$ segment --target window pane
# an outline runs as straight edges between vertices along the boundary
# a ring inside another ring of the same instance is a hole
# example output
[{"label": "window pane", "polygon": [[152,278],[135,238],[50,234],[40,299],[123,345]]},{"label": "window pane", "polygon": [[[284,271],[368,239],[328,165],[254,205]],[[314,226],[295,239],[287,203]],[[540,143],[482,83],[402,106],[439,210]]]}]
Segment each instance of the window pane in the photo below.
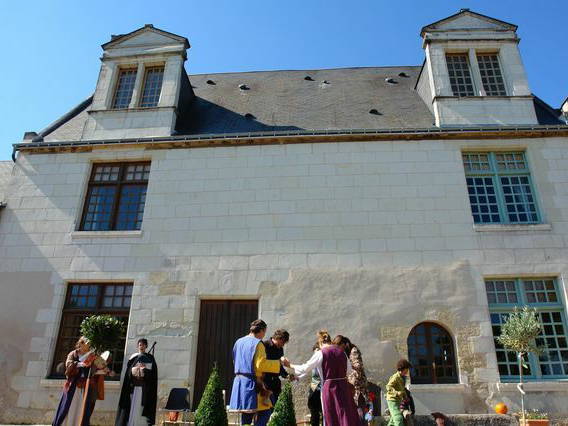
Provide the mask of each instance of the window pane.
[{"label": "window pane", "polygon": [[146,73],[143,92],[140,104],[141,107],[154,107],[158,105],[162,84],[164,69],[163,67],[154,67],[146,69]]},{"label": "window pane", "polygon": [[467,177],[466,179],[472,213],[475,223],[496,223],[500,222],[497,199],[494,194],[495,193],[493,179],[490,177]]},{"label": "window pane", "polygon": [[495,155],[497,163],[498,170],[522,170],[527,169],[524,152],[512,152],[510,153],[496,153]]},{"label": "window pane", "polygon": [[517,303],[517,296],[515,284],[515,281],[511,280],[503,281],[505,280],[487,280],[486,283],[486,291],[488,298],[489,304],[499,303],[503,303],[508,304],[513,303]]},{"label": "window pane", "polygon": [[478,54],[477,59],[481,76],[482,83],[487,96],[506,96],[506,92],[504,82],[499,64],[498,55],[494,54]]},{"label": "window pane", "polygon": [[[542,327],[542,332],[541,336],[545,339],[546,344],[543,352],[539,359],[539,364],[541,368],[541,374],[544,376],[550,375],[555,376],[564,375],[568,375],[568,370],[562,361],[565,356],[568,349],[565,332],[565,326],[561,319],[561,312],[546,313],[540,312],[539,317]],[[555,318],[561,320],[555,322]]]},{"label": "window pane", "polygon": [[128,108],[130,103],[131,99],[136,78],[137,71],[134,69],[129,69],[127,70],[121,70],[119,73],[113,105],[113,108],[117,109],[121,109]]},{"label": "window pane", "polygon": [[118,165],[95,165],[94,168],[93,182],[113,182],[118,181],[119,176],[120,166]]},{"label": "window pane", "polygon": [[500,181],[504,196],[504,201],[507,212],[509,222],[514,223],[533,223],[538,221],[536,210],[536,206],[528,178],[527,176],[501,176]]},{"label": "window pane", "polygon": [[462,156],[464,167],[466,171],[486,171],[490,169],[489,157],[487,153],[463,153]]},{"label": "window pane", "polygon": [[474,92],[467,55],[465,54],[447,54],[446,59],[450,82],[454,96],[474,96]]},{"label": "window pane", "polygon": [[141,229],[142,220],[144,209],[147,185],[129,185],[122,187],[121,195],[119,205],[116,229],[119,230],[137,230]]},{"label": "window pane", "polygon": [[85,209],[83,225],[82,230],[88,231],[107,230],[111,230],[111,221],[113,205],[116,192],[116,186],[94,186],[90,188]]}]

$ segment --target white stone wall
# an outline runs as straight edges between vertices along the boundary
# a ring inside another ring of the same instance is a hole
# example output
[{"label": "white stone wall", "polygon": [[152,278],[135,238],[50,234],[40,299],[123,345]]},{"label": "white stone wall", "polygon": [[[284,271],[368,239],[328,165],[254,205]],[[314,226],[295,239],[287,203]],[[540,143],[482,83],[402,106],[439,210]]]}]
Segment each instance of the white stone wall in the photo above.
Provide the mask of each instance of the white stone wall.
[{"label": "white stone wall", "polygon": [[[88,110],[89,114],[82,132],[82,140],[133,138],[170,136],[174,130],[181,87],[181,75],[185,71],[183,66],[186,56],[186,47],[183,42],[155,33],[152,28],[144,28],[141,33],[109,47],[105,50],[92,104]],[[146,69],[158,65],[164,67],[163,79],[158,106],[151,108],[140,108]],[[120,110],[113,110],[113,102],[120,70],[125,67],[138,69],[129,108]]]},{"label": "white stone wall", "polygon": [[[329,327],[331,332],[349,334],[361,346],[373,380],[384,380],[397,356],[405,356],[405,337],[415,323],[431,319],[444,325],[456,340],[460,384],[453,387],[455,401],[444,407],[447,411],[480,411],[499,398],[498,377],[483,283],[484,276],[555,275],[561,284],[568,270],[568,151],[566,138],[491,141],[403,141],[330,143],[164,150],[95,150],[90,153],[19,155],[6,208],[0,220],[0,282],[4,272],[42,272],[50,278],[35,281],[32,285],[50,287],[54,295],[34,317],[45,332],[30,339],[26,355],[30,357],[10,379],[10,389],[17,394],[17,403],[4,413],[6,418],[48,420],[56,405],[60,383],[43,379],[50,368],[67,281],[131,280],[134,284],[127,352],[133,351],[136,338],[143,335],[157,341],[161,396],[172,386],[193,384],[200,299],[211,297],[259,297],[260,315],[273,327],[288,327],[294,336],[287,353],[296,358],[307,358],[316,327]],[[526,150],[544,222],[543,226],[499,226],[483,232],[473,227],[460,152],[464,148],[505,148]],[[91,162],[150,159],[152,164],[142,231],[97,233],[77,232]],[[416,391],[423,409],[436,409],[435,387]],[[96,408],[100,415],[115,409],[117,393],[112,384],[107,399]],[[321,303],[321,320],[314,319],[306,299]],[[431,292],[425,297],[410,297],[429,279]],[[326,289],[325,283],[345,283],[334,291]],[[346,306],[353,307],[343,316],[334,315]],[[353,292],[347,285],[358,281],[360,288]],[[380,298],[372,299],[375,284]],[[562,389],[560,396],[568,395],[566,383]],[[403,284],[407,295],[399,296]]]},{"label": "white stone wall", "polygon": [[[425,51],[429,73],[431,94],[434,98],[434,112],[437,126],[484,125],[488,124],[499,125],[534,124],[538,123],[526,74],[519,51],[515,32],[510,29],[506,31],[498,30],[496,24],[474,17],[465,15],[442,25],[434,31],[427,31],[423,34]],[[449,53],[463,53],[468,55],[470,72],[475,96],[464,98],[453,97],[445,55]],[[506,96],[496,97],[486,95],[482,82],[476,55],[485,52],[497,53],[506,90]],[[428,99],[422,92],[423,99]]]},{"label": "white stone wall", "polygon": [[13,165],[13,161],[1,161],[0,164],[0,203],[4,201],[5,195],[8,189],[9,181],[11,176]]}]

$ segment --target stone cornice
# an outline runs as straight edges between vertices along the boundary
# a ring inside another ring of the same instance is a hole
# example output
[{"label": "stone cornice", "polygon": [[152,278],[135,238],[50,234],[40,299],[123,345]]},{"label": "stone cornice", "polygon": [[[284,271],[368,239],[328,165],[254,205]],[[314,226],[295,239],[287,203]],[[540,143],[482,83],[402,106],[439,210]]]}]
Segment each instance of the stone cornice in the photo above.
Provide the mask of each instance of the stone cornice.
[{"label": "stone cornice", "polygon": [[129,139],[91,140],[56,142],[19,143],[13,145],[14,152],[18,151],[34,153],[80,152],[129,146],[148,149],[198,148],[206,147],[268,145],[306,143],[359,142],[409,140],[460,140],[513,139],[524,139],[550,137],[568,137],[568,126],[561,125],[555,126],[534,126],[481,127],[402,129],[391,129],[313,130],[266,132],[256,132],[236,134],[224,134],[192,135]]}]

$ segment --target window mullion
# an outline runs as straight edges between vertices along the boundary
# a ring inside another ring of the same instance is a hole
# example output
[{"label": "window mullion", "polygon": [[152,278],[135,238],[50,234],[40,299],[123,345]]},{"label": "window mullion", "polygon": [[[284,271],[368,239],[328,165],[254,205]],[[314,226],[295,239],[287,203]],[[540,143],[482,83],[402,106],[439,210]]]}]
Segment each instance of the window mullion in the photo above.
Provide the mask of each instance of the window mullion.
[{"label": "window mullion", "polygon": [[501,185],[500,174],[495,153],[491,152],[489,155],[494,185],[496,194],[500,218],[500,222],[508,224],[509,220],[507,213],[503,190]]},{"label": "window mullion", "polygon": [[114,199],[111,220],[111,229],[116,231],[118,213],[120,201],[122,187],[122,183],[124,179],[124,175],[126,167],[125,164],[121,164],[120,166],[118,178],[116,185],[117,190],[116,191]]}]

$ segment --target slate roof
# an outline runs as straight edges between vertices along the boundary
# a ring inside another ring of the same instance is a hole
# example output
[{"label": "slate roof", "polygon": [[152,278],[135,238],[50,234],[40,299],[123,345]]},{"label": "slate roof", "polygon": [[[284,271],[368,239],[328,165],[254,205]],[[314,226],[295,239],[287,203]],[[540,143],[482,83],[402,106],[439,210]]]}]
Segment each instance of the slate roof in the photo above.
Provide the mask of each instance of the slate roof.
[{"label": "slate roof", "polygon": [[[177,134],[186,135],[296,130],[403,129],[434,127],[434,117],[414,88],[420,71],[420,66],[347,68],[318,70],[270,71],[188,75],[195,96],[188,97],[176,125]],[[89,98],[40,133],[44,141],[77,141],[81,139],[83,129],[88,115],[86,111],[93,98]],[[535,102],[540,124],[561,123],[553,110],[540,100]],[[385,79],[394,79],[391,84]],[[244,84],[247,90],[239,89]],[[215,84],[207,84],[208,79]]]},{"label": "slate roof", "polygon": [[[238,73],[194,75],[189,77],[196,97],[179,128],[180,133],[211,133],[313,129],[373,129],[431,127],[435,119],[413,87],[421,68],[415,67],[347,68],[322,70],[248,72]],[[249,90],[238,89],[243,83]],[[392,78],[394,83],[386,83],[386,78]],[[368,113],[372,109],[376,109],[378,114]],[[209,79],[216,84],[206,84]],[[406,77],[401,77],[398,73],[405,73]],[[252,113],[250,119],[244,116]]]}]

